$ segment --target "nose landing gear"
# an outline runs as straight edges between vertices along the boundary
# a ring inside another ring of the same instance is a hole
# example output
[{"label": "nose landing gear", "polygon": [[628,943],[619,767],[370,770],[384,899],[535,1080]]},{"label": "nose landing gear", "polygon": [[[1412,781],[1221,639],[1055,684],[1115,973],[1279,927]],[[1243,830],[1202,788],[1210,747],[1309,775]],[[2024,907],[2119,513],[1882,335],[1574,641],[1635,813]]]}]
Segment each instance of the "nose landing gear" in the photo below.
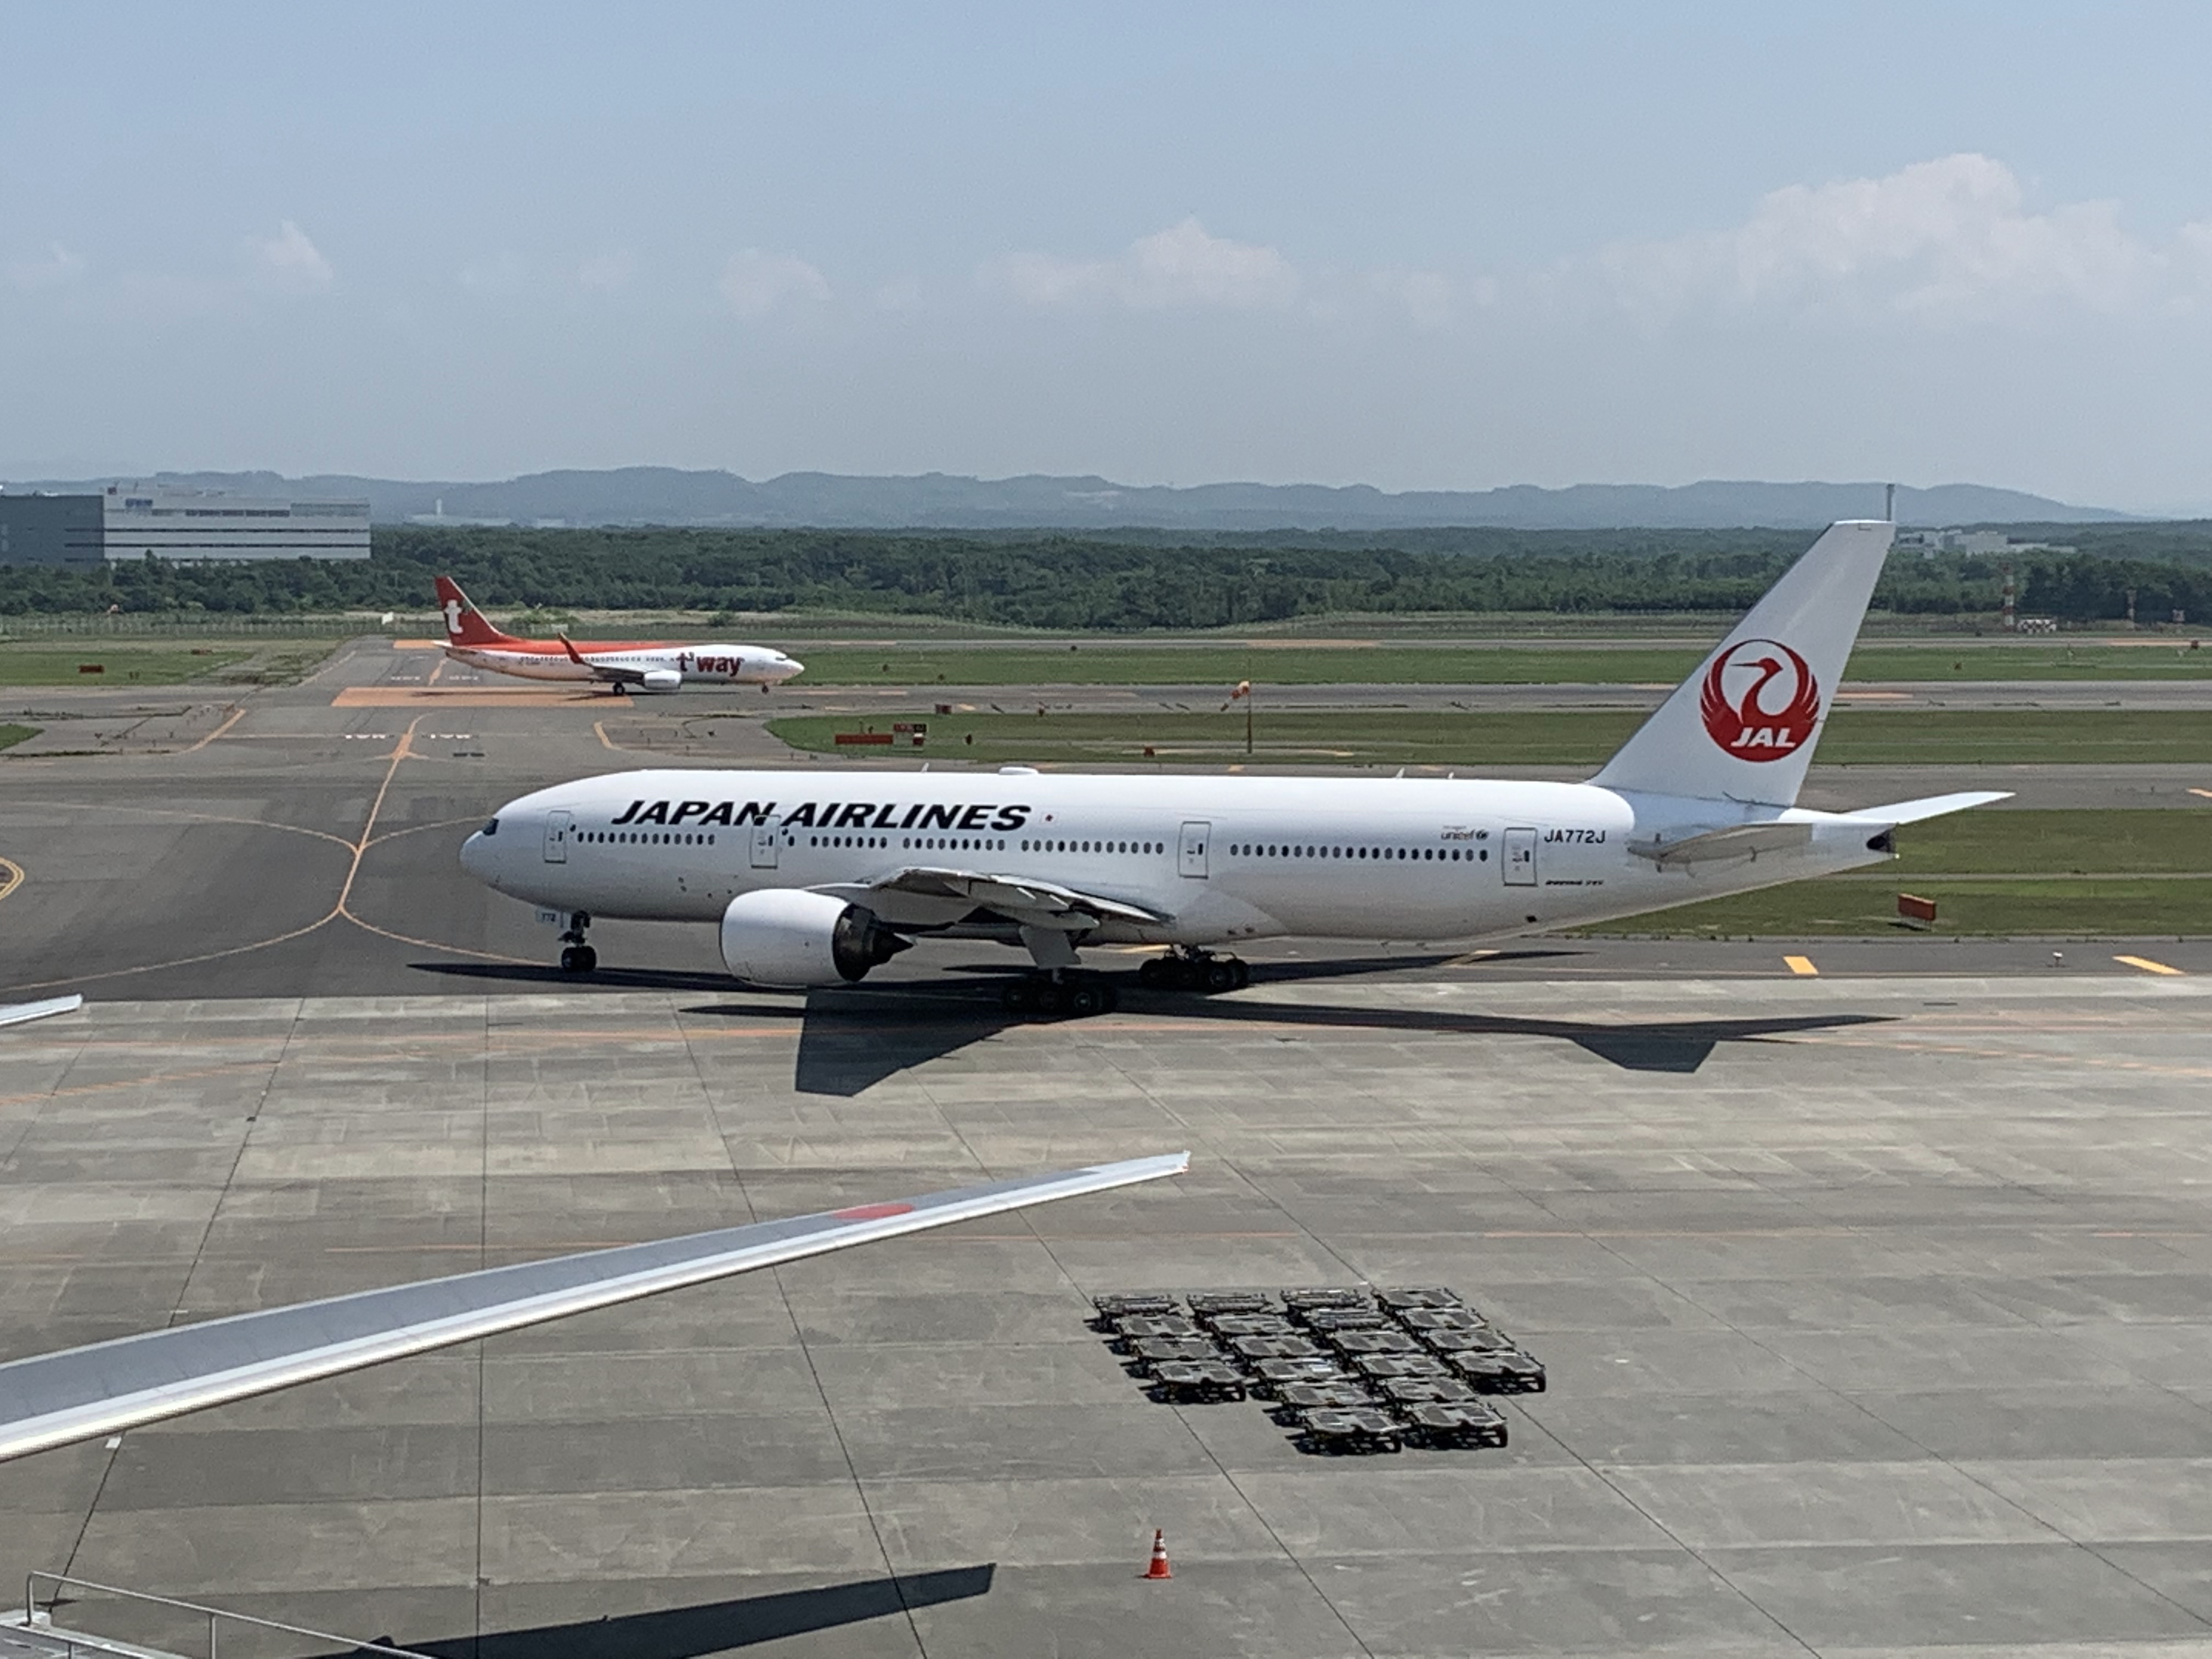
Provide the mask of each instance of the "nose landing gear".
[{"label": "nose landing gear", "polygon": [[1249,968],[1240,957],[1218,956],[1203,951],[1179,951],[1163,957],[1146,960],[1139,969],[1139,983],[1150,988],[1219,993],[1243,988],[1249,983]]},{"label": "nose landing gear", "polygon": [[572,913],[569,927],[559,936],[563,946],[559,957],[559,965],[562,972],[572,975],[587,975],[595,971],[598,964],[597,952],[586,941],[586,931],[592,919],[587,913]]}]

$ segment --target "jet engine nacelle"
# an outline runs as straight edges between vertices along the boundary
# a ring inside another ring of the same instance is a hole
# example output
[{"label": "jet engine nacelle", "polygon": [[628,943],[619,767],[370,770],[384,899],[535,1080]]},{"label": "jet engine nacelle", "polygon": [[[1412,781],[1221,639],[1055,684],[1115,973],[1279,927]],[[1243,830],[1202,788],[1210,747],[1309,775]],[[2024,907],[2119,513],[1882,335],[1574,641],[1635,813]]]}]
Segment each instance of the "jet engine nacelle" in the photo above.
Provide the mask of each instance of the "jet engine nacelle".
[{"label": "jet engine nacelle", "polygon": [[735,977],[763,986],[788,988],[830,986],[856,981],[912,943],[889,931],[871,912],[832,896],[783,888],[741,894],[726,906],[720,925],[720,945],[726,967]]},{"label": "jet engine nacelle", "polygon": [[654,668],[644,672],[639,684],[641,690],[652,692],[672,692],[679,690],[683,683],[683,676],[678,670],[666,668]]}]

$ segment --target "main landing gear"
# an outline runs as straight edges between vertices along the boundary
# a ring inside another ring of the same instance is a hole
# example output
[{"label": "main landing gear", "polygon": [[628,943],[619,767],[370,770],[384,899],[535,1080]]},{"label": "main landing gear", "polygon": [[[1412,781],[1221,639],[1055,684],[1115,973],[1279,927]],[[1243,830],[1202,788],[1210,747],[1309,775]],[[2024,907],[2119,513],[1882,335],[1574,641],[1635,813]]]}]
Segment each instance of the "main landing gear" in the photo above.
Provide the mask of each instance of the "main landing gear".
[{"label": "main landing gear", "polygon": [[588,914],[580,912],[572,914],[568,928],[559,936],[563,946],[559,957],[559,965],[562,972],[572,975],[586,975],[595,971],[598,964],[597,952],[585,939],[591,918]]},{"label": "main landing gear", "polygon": [[1023,1016],[1082,1018],[1112,1012],[1118,1007],[1118,993],[1111,981],[1093,974],[1066,970],[1040,970],[1009,982],[1001,992],[1001,1002],[1008,1012]]},{"label": "main landing gear", "polygon": [[1249,965],[1235,956],[1224,957],[1204,951],[1177,951],[1164,957],[1148,959],[1139,967],[1139,982],[1149,988],[1221,993],[1243,988],[1249,983]]}]

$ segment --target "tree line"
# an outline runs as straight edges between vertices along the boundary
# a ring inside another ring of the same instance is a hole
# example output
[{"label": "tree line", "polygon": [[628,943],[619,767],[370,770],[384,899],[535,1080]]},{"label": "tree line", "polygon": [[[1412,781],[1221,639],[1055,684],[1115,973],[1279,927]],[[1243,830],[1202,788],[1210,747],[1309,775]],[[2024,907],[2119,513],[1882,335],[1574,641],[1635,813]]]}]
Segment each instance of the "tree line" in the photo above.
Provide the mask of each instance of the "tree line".
[{"label": "tree line", "polygon": [[[1559,615],[1741,611],[1808,544],[1804,531],[1466,531],[1190,538],[1000,532],[972,536],[874,532],[453,528],[410,526],[378,528],[368,561],[188,565],[137,560],[89,572],[24,567],[0,570],[0,614],[100,612],[238,615],[429,609],[433,576],[450,573],[482,605],[723,611],[831,611],[939,617],[1026,628],[1098,631],[1223,627],[1340,613],[1528,612]],[[2078,552],[2023,552],[2007,559],[1898,549],[1874,597],[1877,609],[1917,615],[1995,615],[2002,562],[2014,566],[2021,611],[2083,623],[2124,617],[2130,589],[2142,620],[2212,617],[2212,525],[2066,527]]]}]

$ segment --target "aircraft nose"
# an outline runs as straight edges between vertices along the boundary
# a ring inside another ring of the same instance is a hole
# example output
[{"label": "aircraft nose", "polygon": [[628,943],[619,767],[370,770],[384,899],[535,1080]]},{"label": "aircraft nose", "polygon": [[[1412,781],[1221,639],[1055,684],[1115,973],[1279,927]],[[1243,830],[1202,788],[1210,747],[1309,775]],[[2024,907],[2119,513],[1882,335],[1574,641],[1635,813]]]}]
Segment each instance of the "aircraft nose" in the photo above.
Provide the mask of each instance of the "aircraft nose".
[{"label": "aircraft nose", "polygon": [[482,882],[492,883],[495,869],[501,819],[495,816],[481,829],[466,838],[459,851],[459,861],[465,871]]},{"label": "aircraft nose", "polygon": [[787,655],[780,655],[774,667],[774,671],[778,682],[795,677],[804,671],[803,663]]}]

